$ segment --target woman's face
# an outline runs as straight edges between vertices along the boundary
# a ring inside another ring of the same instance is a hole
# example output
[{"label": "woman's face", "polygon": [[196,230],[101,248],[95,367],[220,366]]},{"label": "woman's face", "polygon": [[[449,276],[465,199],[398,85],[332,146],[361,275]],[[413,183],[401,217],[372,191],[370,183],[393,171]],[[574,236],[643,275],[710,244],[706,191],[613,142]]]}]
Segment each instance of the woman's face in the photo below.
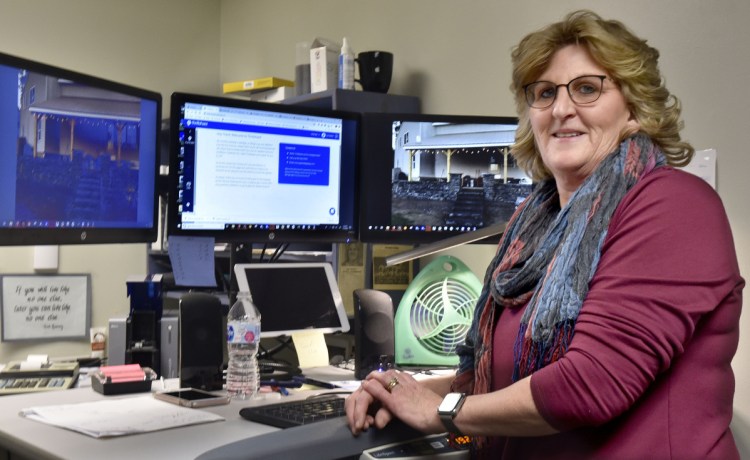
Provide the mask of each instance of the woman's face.
[{"label": "woman's face", "polygon": [[[543,109],[528,108],[536,145],[544,163],[554,176],[563,196],[565,191],[572,193],[594,171],[596,167],[621,141],[622,133],[631,134],[638,130],[639,125],[630,113],[624,96],[612,80],[607,77],[603,83],[601,96],[593,103],[578,105],[573,102],[564,86],[558,87],[556,99],[551,106]],[[606,71],[594,61],[585,48],[577,45],[569,45],[558,50],[553,56],[548,67],[539,79],[563,85],[575,78],[585,75],[608,75]]]}]

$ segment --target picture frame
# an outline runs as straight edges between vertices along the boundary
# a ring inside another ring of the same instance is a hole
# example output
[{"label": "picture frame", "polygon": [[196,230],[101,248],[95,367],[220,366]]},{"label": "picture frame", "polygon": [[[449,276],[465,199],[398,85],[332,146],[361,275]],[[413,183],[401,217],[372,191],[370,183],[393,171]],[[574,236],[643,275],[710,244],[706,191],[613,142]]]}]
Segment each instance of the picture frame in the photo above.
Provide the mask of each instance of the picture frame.
[{"label": "picture frame", "polygon": [[48,340],[71,339],[88,339],[91,314],[91,276],[87,274],[47,275],[0,275],[0,303],[1,341]]}]

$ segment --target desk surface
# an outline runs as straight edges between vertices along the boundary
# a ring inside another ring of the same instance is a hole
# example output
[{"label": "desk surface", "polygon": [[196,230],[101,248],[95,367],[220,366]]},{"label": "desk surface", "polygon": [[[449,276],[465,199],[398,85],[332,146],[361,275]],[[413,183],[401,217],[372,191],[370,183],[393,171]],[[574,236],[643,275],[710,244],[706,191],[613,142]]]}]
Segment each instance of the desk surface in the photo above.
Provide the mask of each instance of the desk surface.
[{"label": "desk surface", "polygon": [[[4,396],[0,397],[0,448],[18,454],[24,458],[45,459],[117,460],[176,459],[192,459],[209,450],[251,437],[278,431],[276,428],[247,421],[239,416],[239,409],[251,405],[263,404],[263,401],[233,401],[229,404],[201,409],[221,415],[226,421],[215,422],[133,435],[99,439],[25,418],[18,415],[21,410],[33,406],[53,405],[95,401],[110,398],[130,397],[144,394],[116,396],[103,396],[88,387],[69,390]],[[310,392],[300,392],[286,398],[301,398]],[[351,372],[342,371],[341,380],[351,378]]]}]

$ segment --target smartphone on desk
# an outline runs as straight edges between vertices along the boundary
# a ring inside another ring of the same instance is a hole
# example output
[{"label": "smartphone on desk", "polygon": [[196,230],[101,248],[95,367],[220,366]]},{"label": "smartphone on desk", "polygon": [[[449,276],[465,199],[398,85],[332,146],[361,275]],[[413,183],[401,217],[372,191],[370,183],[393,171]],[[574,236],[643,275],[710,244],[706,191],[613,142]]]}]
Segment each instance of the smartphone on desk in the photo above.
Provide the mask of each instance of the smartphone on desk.
[{"label": "smartphone on desk", "polygon": [[230,400],[229,396],[223,395],[219,395],[202,390],[191,388],[183,388],[175,390],[155,392],[154,398],[186,407],[196,408],[228,404]]}]

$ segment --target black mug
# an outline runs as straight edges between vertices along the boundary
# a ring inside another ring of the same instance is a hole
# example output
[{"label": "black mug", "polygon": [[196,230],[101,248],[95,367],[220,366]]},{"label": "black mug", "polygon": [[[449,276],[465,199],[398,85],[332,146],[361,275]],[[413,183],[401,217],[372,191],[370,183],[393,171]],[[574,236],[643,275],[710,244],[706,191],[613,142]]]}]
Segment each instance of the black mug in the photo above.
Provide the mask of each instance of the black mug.
[{"label": "black mug", "polygon": [[359,83],[364,91],[369,91],[383,93],[387,93],[391,82],[393,66],[393,54],[389,52],[379,51],[360,52],[355,60],[357,62],[359,71],[359,79],[354,81]]}]

